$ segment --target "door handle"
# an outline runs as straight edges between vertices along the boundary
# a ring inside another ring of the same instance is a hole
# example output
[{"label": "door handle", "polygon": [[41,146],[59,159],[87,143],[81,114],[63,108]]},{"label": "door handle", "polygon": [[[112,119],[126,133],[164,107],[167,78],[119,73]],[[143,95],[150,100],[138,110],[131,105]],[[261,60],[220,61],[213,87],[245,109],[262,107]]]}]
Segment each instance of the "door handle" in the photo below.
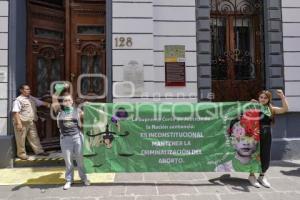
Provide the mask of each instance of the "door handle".
[{"label": "door handle", "polygon": [[71,82],[73,82],[76,76],[73,72],[72,74],[71,72],[70,77]]}]

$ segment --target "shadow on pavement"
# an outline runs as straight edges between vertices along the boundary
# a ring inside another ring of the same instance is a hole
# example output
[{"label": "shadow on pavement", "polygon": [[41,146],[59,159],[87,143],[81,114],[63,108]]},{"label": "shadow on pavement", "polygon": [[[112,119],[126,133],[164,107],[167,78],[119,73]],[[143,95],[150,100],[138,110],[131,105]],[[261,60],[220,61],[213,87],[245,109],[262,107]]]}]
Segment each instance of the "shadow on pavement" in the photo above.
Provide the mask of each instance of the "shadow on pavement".
[{"label": "shadow on pavement", "polygon": [[[90,185],[93,186],[218,186],[222,185],[221,186],[223,185],[219,183],[159,183],[135,182],[119,182],[117,183],[94,183]],[[81,187],[80,183],[73,186],[76,187]]]},{"label": "shadow on pavement", "polygon": [[24,187],[34,188],[43,189],[57,188],[62,187],[62,184],[66,181],[62,178],[61,177],[62,173],[53,173],[48,175],[37,177],[39,178],[28,179],[27,182],[24,183],[13,188],[12,187],[12,191],[16,191],[19,190]]},{"label": "shadow on pavement", "polygon": [[296,169],[286,170],[280,170],[280,172],[284,175],[289,176],[293,176],[300,177],[300,164],[298,163],[297,163],[290,161],[286,161],[282,160],[284,161],[272,161],[272,166],[283,167],[295,168]]},{"label": "shadow on pavement", "polygon": [[216,184],[215,183],[219,182],[222,183],[218,185],[231,186],[232,186],[232,189],[235,190],[243,192],[251,192],[249,188],[254,186],[251,186],[247,179],[246,179],[231,177],[230,174],[225,174],[221,176],[220,177],[208,180],[211,184],[212,183]]},{"label": "shadow on pavement", "polygon": [[[60,173],[57,173],[49,175],[45,176],[42,176],[36,179],[29,179],[27,182],[12,188],[12,191],[16,191],[19,190],[24,187],[28,187],[32,189],[39,189],[44,190],[56,188],[61,188],[63,185],[65,181],[64,179],[60,178],[61,174]],[[144,182],[118,182],[116,183],[92,183],[91,186],[121,186],[222,186],[224,185],[217,182],[201,183],[160,183],[148,182],[150,183]],[[72,186],[73,187],[84,187],[81,183],[76,181]],[[52,182],[46,182],[44,180],[49,178],[54,179],[56,178],[56,183]],[[36,183],[40,182],[44,181],[43,183],[38,184]],[[61,184],[57,183],[61,181]]]},{"label": "shadow on pavement", "polygon": [[300,167],[300,163],[296,163],[291,161],[281,160],[277,160],[279,161],[271,161],[271,168],[272,166],[283,167]]},{"label": "shadow on pavement", "polygon": [[298,168],[298,169],[286,171],[281,170],[280,172],[284,175],[289,176],[293,176],[300,177],[300,168]]}]

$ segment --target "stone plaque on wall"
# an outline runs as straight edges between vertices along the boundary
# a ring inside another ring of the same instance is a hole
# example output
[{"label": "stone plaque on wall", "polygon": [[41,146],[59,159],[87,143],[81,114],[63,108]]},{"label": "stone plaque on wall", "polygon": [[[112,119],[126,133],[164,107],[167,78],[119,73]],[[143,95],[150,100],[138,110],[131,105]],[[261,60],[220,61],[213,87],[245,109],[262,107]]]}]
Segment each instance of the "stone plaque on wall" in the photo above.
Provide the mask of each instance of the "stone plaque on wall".
[{"label": "stone plaque on wall", "polygon": [[186,84],[185,60],[185,46],[183,45],[166,45],[165,48],[165,86],[185,86]]},{"label": "stone plaque on wall", "polygon": [[135,96],[142,95],[144,91],[144,67],[142,63],[138,61],[134,60],[130,60],[124,67],[123,72],[123,82],[124,80],[123,89],[123,94],[126,95],[133,95]]}]

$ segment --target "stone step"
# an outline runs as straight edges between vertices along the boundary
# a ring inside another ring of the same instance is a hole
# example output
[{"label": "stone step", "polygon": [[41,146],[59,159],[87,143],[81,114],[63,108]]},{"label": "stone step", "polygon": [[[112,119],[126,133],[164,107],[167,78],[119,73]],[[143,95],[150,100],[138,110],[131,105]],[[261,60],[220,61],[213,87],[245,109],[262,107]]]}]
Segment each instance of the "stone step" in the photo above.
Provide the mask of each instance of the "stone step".
[{"label": "stone step", "polygon": [[47,152],[51,155],[47,156],[29,155],[29,159],[27,160],[22,160],[18,158],[15,158],[14,163],[14,167],[18,168],[25,167],[43,167],[64,166],[65,163],[64,162],[63,155],[62,157],[61,152],[55,151],[51,151],[53,152]]}]

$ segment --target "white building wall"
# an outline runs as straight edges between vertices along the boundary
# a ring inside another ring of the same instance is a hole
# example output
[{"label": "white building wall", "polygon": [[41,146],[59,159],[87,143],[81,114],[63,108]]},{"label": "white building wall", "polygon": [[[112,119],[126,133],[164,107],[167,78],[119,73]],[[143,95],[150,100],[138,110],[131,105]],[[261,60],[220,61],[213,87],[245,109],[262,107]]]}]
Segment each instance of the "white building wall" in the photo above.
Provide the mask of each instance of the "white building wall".
[{"label": "white building wall", "polygon": [[[132,97],[118,97],[114,95],[113,102],[144,102],[148,101],[167,102],[176,102],[180,101],[191,102],[197,102],[197,79],[196,56],[196,31],[195,8],[195,0],[133,0],[129,1],[123,0],[113,0],[113,71],[114,93],[118,92],[120,84],[123,80],[123,72],[124,66],[130,60],[135,60],[139,61],[143,64],[144,72],[144,93],[140,95],[136,95]],[[185,45],[186,51],[186,87],[165,87],[165,80],[164,51],[164,45]],[[133,46],[120,48],[116,46],[115,38],[120,37],[131,37],[133,40]]]},{"label": "white building wall", "polygon": [[288,99],[290,107],[290,111],[294,112],[295,111],[300,111],[300,51],[300,0],[282,0],[282,9],[283,31],[283,47],[284,55],[285,83],[286,95]]},{"label": "white building wall", "polygon": [[8,72],[8,17],[9,3],[7,0],[3,0],[1,1],[0,2],[0,136],[8,135],[7,134],[7,116],[8,110],[7,112],[8,96],[8,78],[7,80]]}]

